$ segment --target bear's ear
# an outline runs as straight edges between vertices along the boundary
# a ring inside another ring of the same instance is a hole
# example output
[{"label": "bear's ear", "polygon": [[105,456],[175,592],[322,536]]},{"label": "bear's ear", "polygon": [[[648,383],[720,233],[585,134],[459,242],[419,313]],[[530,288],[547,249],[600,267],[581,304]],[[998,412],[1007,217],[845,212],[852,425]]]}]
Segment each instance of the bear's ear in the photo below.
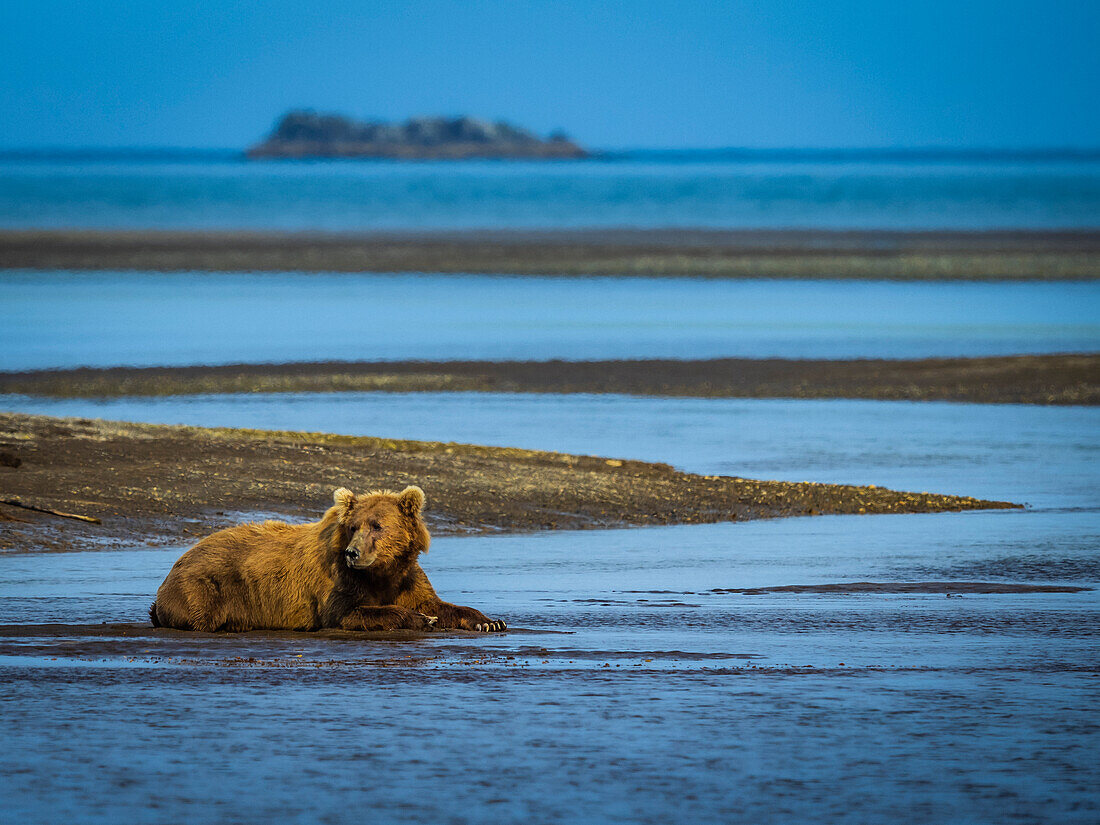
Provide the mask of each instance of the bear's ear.
[{"label": "bear's ear", "polygon": [[354,506],[356,502],[356,497],[354,493],[346,488],[339,488],[334,491],[333,496],[334,502],[337,507],[341,508],[340,521],[343,522]]},{"label": "bear's ear", "polygon": [[421,488],[414,486],[408,486],[398,495],[397,502],[399,509],[405,514],[413,518],[418,518],[425,504],[425,495]]}]

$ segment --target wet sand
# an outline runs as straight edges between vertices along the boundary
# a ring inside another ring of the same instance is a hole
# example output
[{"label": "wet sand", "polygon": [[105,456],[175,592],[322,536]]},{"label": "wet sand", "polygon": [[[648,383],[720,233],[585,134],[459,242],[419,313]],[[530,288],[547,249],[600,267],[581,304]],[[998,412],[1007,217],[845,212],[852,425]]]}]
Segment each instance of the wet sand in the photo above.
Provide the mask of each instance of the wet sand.
[{"label": "wet sand", "polygon": [[901,492],[875,487],[769,481],[682,473],[665,464],[517,449],[307,433],[153,425],[0,413],[0,450],[10,457],[0,469],[2,499],[100,520],[94,524],[0,503],[1,550],[60,550],[191,541],[213,529],[251,518],[272,517],[313,520],[329,506],[335,487],[398,489],[417,482],[428,492],[428,523],[435,534],[521,531],[716,522],[824,514],[922,513],[1019,507],[1012,503],[957,496]]},{"label": "wet sand", "polygon": [[148,270],[386,272],[471,273],[529,275],[658,276],[726,278],[807,278],[941,280],[1093,280],[1100,276],[1100,231],[925,231],[711,230],[689,229],[641,230],[542,230],[367,233],[355,234],[171,231],[99,231],[95,230],[0,230],[0,268]]},{"label": "wet sand", "polygon": [[[464,631],[436,631],[429,634],[412,631],[371,632],[324,630],[308,633],[265,631],[242,633],[201,633],[152,627],[145,623],[68,624],[20,624],[0,625],[0,656],[48,655],[52,660],[66,658],[90,661],[112,658],[129,659],[139,658],[151,662],[195,663],[203,661],[222,666],[379,666],[421,664],[445,654],[468,649],[462,645],[463,640],[478,638],[478,634]],[[433,647],[433,654],[415,657],[386,655],[400,643],[414,643],[430,636],[434,640],[450,640],[456,644],[453,650],[446,645]],[[535,631],[509,627],[510,638],[530,641],[554,631]]]},{"label": "wet sand", "polygon": [[842,398],[888,400],[942,400],[984,403],[1100,405],[1100,354],[1061,354],[969,358],[822,360],[723,358],[698,360],[530,361],[460,361],[330,362],[141,368],[131,367],[65,369],[0,373],[0,393],[69,398],[182,395],[212,393],[383,391],[388,392],[437,392],[616,393],[633,395],[724,398]]},{"label": "wet sand", "polygon": [[[38,659],[75,665],[97,663],[119,665],[136,662],[144,666],[168,666],[267,669],[321,669],[340,670],[401,667],[428,667],[444,669],[473,664],[511,669],[528,667],[577,670],[645,663],[650,671],[670,667],[687,670],[760,668],[781,673],[800,672],[798,664],[778,662],[766,654],[732,650],[626,647],[591,647],[592,636],[576,640],[577,631],[511,627],[485,645],[485,634],[460,631],[397,631],[385,632],[322,630],[314,632],[267,631],[205,633],[151,627],[148,622],[113,622],[97,624],[0,624],[0,668],[6,657],[16,657],[28,666]],[[577,600],[597,611],[615,613],[631,607],[652,610],[682,607],[693,613],[705,605],[666,600],[657,604],[638,597]],[[870,602],[865,606],[868,616],[849,625],[848,632],[905,631],[905,618],[880,614],[882,603]],[[1072,594],[1093,590],[1089,587],[1054,587],[1001,583],[1001,589],[966,588],[967,583],[956,583],[968,594]],[[720,592],[750,596],[770,593],[851,595],[851,591],[786,587]],[[880,594],[932,592],[892,584],[897,589],[873,591]],[[791,608],[804,618],[814,609],[811,604],[794,601]],[[916,603],[899,608],[903,612],[920,609]],[[541,626],[547,617],[527,616]],[[805,622],[804,633],[813,629],[816,622]],[[835,673],[847,664],[823,669]],[[619,641],[612,630],[607,641]],[[912,666],[928,667],[927,661]]]},{"label": "wet sand", "polygon": [[789,585],[754,588],[714,588],[709,592],[751,595],[789,593],[794,594],[806,593],[821,594],[901,594],[905,593],[954,595],[971,594],[1054,593],[1076,593],[1092,589],[1085,586],[1029,584],[1006,582],[991,582],[943,581],[937,582],[858,582],[803,585]]}]

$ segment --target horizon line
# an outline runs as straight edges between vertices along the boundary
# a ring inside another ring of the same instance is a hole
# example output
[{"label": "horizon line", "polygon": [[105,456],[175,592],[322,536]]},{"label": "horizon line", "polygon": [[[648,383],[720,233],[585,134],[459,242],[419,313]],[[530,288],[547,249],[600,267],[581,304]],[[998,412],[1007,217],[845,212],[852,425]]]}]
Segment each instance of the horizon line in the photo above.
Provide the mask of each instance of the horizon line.
[{"label": "horizon line", "polygon": [[[570,159],[574,162],[710,156],[716,159],[802,158],[835,159],[855,158],[912,159],[929,158],[987,160],[1038,160],[1049,159],[1100,160],[1100,146],[1024,146],[1020,147],[919,145],[911,146],[878,146],[780,146],[770,147],[748,146],[698,147],[610,147],[590,149],[588,158]],[[28,146],[0,147],[0,159],[6,160],[185,159],[246,159],[246,148],[150,145],[142,146],[94,146]],[[438,162],[430,158],[408,160],[379,157],[350,157],[332,158],[319,156],[296,159],[248,160],[249,163],[266,162],[380,161],[406,163],[411,162]],[[530,159],[490,158],[474,158],[468,160],[485,161],[531,162]],[[569,161],[555,158],[558,163]],[[462,162],[448,159],[447,163]]]}]

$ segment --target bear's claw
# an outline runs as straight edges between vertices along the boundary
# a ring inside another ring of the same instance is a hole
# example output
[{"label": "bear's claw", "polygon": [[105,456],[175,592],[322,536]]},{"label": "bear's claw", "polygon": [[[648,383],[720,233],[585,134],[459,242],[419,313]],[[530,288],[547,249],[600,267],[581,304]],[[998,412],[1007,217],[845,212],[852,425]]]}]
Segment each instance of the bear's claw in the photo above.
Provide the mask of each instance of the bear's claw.
[{"label": "bear's claw", "polygon": [[484,623],[479,623],[475,625],[475,631],[480,632],[500,632],[507,629],[506,623],[502,620],[494,620]]}]

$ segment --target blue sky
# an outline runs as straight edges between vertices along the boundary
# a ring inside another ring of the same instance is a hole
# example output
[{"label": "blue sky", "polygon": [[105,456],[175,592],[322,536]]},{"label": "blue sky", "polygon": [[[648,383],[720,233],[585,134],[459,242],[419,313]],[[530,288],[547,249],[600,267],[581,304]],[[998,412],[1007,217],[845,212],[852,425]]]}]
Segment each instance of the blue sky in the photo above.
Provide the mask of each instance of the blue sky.
[{"label": "blue sky", "polygon": [[1100,146],[1100,2],[1094,1],[795,0],[746,2],[570,2],[478,2],[375,2],[248,0],[199,2],[0,0],[0,147],[131,146],[241,147],[259,138],[285,109],[299,106],[395,120],[418,114],[468,114],[507,119],[544,133],[559,126],[590,147],[746,147],[931,146],[968,147]]}]

